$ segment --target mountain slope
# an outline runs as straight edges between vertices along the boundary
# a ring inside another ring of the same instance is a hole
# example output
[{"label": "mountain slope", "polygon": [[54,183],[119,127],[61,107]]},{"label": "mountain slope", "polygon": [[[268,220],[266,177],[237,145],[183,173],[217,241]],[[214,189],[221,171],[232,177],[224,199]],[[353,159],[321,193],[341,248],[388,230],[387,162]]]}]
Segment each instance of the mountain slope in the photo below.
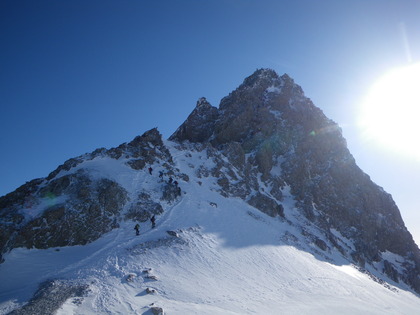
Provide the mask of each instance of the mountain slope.
[{"label": "mountain slope", "polygon": [[[399,279],[409,284],[420,293],[420,252],[402,219],[398,208],[390,195],[372,181],[356,164],[346,145],[339,126],[325,116],[304,94],[301,88],[286,74],[280,77],[271,69],[260,69],[244,80],[244,83],[222,100],[216,116],[210,104],[205,107],[198,105],[189,117],[171,137],[172,140],[198,142],[197,137],[189,137],[190,134],[202,134],[203,127],[208,137],[199,137],[201,143],[210,143],[219,151],[224,153],[237,168],[243,172],[244,181],[236,191],[230,188],[229,195],[248,199],[249,203],[263,211],[269,211],[272,215],[281,211],[272,210],[276,204],[282,204],[282,188],[288,185],[297,201],[297,206],[309,220],[319,227],[328,241],[323,247],[333,246],[340,249],[331,230],[337,230],[345,237],[353,240],[355,249],[350,254],[353,261],[360,266],[380,263],[387,274],[395,280]],[[387,250],[402,256],[415,263],[399,267],[380,256]],[[213,124],[213,129],[209,130],[207,111],[217,118]],[[260,185],[269,187],[269,191],[261,192]],[[244,194],[242,187],[251,186]],[[254,181],[261,175],[259,183]],[[402,272],[396,271],[401,268],[406,270]],[[252,171],[257,170],[259,174]]]},{"label": "mountain slope", "polygon": [[[30,182],[0,199],[0,279],[0,312],[18,314],[51,313],[61,308],[61,313],[87,314],[91,313],[136,314],[153,312],[152,303],[174,314],[197,313],[286,313],[387,312],[415,313],[419,306],[420,274],[420,252],[407,229],[392,198],[359,169],[347,148],[339,128],[305,97],[301,88],[287,75],[279,76],[272,70],[262,68],[249,77],[215,108],[202,97],[188,118],[166,142],[155,128],[129,142],[112,149],[101,149],[67,161],[47,177]],[[157,216],[157,228],[152,230],[148,221],[152,215]],[[136,223],[141,224],[141,236],[135,237],[133,228]],[[147,286],[157,292],[146,293]]]},{"label": "mountain slope", "polygon": [[[132,222],[128,221],[89,245],[64,247],[57,251],[53,248],[37,250],[16,249],[7,254],[0,270],[2,281],[0,285],[0,296],[3,310],[11,309],[16,298],[21,302],[30,297],[39,282],[54,279],[61,279],[62,286],[89,286],[82,297],[70,297],[56,314],[147,314],[152,307],[161,307],[169,314],[236,314],[313,313],[334,314],[341,312],[348,314],[368,312],[372,314],[395,313],[415,314],[420,306],[420,300],[413,294],[390,285],[385,286],[373,280],[372,276],[361,272],[335,249],[327,253],[317,250],[315,244],[309,243],[301,228],[302,219],[296,210],[292,196],[285,194],[284,211],[289,220],[284,220],[280,217],[273,218],[257,210],[239,198],[225,198],[218,193],[217,177],[195,178],[196,168],[212,166],[213,162],[207,158],[207,151],[178,150],[176,144],[168,143],[177,167],[184,169],[191,180],[181,184],[183,195],[170,203],[163,202],[164,213],[158,217],[156,229],[151,229],[149,222],[141,223],[141,236],[135,237]],[[133,187],[160,192],[162,183],[159,178],[143,170],[140,183],[134,182]],[[167,230],[176,231],[177,236],[167,235]],[[153,294],[146,294],[147,287],[156,290]],[[156,275],[157,280],[147,278]]]}]

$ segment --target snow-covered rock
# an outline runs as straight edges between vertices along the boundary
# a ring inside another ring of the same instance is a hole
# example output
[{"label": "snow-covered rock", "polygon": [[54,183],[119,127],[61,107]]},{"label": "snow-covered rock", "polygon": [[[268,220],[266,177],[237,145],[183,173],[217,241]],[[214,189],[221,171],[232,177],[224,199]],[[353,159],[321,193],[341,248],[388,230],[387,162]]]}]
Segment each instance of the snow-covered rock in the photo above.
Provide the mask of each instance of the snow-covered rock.
[{"label": "snow-covered rock", "polygon": [[[397,313],[414,314],[420,307],[420,252],[407,229],[392,198],[357,167],[338,126],[315,107],[288,75],[279,76],[271,69],[259,69],[215,108],[202,97],[188,118],[166,142],[155,128],[116,148],[98,150],[67,161],[45,178],[33,180],[0,199],[0,245],[2,260],[0,267],[0,313],[15,312],[25,314],[34,305],[38,309],[52,301],[50,312],[61,314],[148,314],[165,310],[169,314],[332,313]],[[137,222],[140,226],[140,235],[136,236],[133,228]],[[149,220],[153,214],[156,218],[156,229]]]}]

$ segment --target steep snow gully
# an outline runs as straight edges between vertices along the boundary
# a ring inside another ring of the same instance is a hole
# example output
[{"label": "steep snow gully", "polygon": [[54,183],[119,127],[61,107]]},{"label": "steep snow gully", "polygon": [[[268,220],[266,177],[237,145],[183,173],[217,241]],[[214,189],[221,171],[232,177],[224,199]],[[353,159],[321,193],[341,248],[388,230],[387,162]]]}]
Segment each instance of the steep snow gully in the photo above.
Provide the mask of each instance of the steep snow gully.
[{"label": "steep snow gully", "polygon": [[[285,218],[268,216],[252,207],[240,198],[225,198],[217,190],[217,178],[196,176],[198,168],[211,168],[213,163],[203,151],[178,150],[175,143],[168,141],[164,144],[169,148],[176,166],[189,176],[189,182],[180,182],[183,194],[173,202],[162,202],[163,214],[157,217],[157,226],[153,230],[149,222],[141,223],[141,236],[135,236],[133,221],[127,221],[94,242],[86,245],[41,250],[17,248],[6,255],[4,263],[0,265],[0,314],[44,314],[50,304],[60,299],[66,286],[78,286],[86,289],[70,295],[52,311],[58,314],[167,314],[399,314],[419,314],[420,298],[407,289],[389,280],[389,284],[376,280],[373,271],[370,276],[349,263],[339,251],[322,252],[306,239],[301,229],[302,221],[308,230],[313,227],[295,210],[293,197],[285,192],[284,204]],[[141,189],[157,193],[162,187],[157,174],[160,164],[153,165],[154,174],[150,175],[146,169],[138,171],[124,169],[108,160],[108,175],[131,192]],[[46,298],[31,299],[32,309],[22,307],[33,295],[40,284],[51,280],[58,289]],[[97,163],[107,164],[105,159],[90,160],[91,168]]]}]

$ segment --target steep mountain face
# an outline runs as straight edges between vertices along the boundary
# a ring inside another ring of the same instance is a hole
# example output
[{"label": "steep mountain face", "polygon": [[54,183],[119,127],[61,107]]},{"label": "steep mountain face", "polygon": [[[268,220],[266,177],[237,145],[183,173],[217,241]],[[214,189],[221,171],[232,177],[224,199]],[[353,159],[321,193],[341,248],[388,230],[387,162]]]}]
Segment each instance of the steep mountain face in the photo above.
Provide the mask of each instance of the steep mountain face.
[{"label": "steep mountain face", "polygon": [[[163,210],[159,202],[160,198],[171,199],[176,198],[176,192],[170,187],[164,190],[165,194],[151,196],[149,192],[140,189],[130,193],[126,189],[132,187],[123,181],[117,182],[111,175],[107,176],[107,167],[113,163],[117,165],[122,175],[129,170],[134,172],[142,170],[155,163],[160,163],[162,168],[167,174],[172,175],[176,173],[170,153],[164,145],[160,134],[157,129],[153,129],[138,137],[132,141],[111,149],[98,149],[91,153],[67,161],[50,174],[47,178],[34,180],[22,186],[12,193],[0,198],[1,219],[0,224],[0,246],[2,254],[16,247],[37,248],[44,248],[75,245],[82,245],[92,242],[104,234],[119,226],[122,221],[131,220],[146,221],[154,214],[161,214]],[[183,179],[188,180],[185,176],[179,176]]]},{"label": "steep mountain face", "polygon": [[[221,101],[219,109],[212,107],[207,103],[205,107],[197,106],[188,118],[170,138],[170,140],[206,143],[223,153],[242,175],[243,181],[236,182],[224,179],[223,184],[226,195],[244,198],[252,205],[271,215],[281,214],[282,190],[288,185],[296,200],[298,209],[313,223],[323,231],[326,240],[316,242],[323,250],[334,246],[344,253],[345,249],[339,243],[334,235],[335,230],[355,243],[350,259],[362,267],[366,264],[382,264],[384,272],[394,280],[401,280],[408,283],[419,292],[420,288],[420,251],[405,226],[398,209],[391,196],[373,182],[356,164],[347,147],[339,126],[326,117],[304,94],[301,88],[286,74],[280,77],[272,70],[262,68],[246,79],[241,86]],[[395,266],[381,256],[387,252],[391,252],[402,256],[412,263],[404,263],[400,266]],[[260,174],[260,180],[271,190],[261,191],[261,183],[257,179]],[[402,268],[404,273],[396,272]]]},{"label": "steep mountain face", "polygon": [[[262,68],[246,79],[240,86],[221,101],[219,108],[211,106],[204,97],[199,99],[195,108],[186,120],[167,141],[163,140],[157,129],[153,129],[129,142],[112,149],[101,149],[67,161],[45,178],[33,180],[0,199],[0,259],[16,247],[45,248],[88,244],[132,221],[146,222],[153,214],[164,214],[172,202],[187,198],[180,192],[180,187],[197,185],[228,199],[238,198],[268,215],[300,231],[300,235],[293,235],[286,231],[281,238],[283,243],[299,247],[297,240],[304,239],[312,252],[328,261],[333,261],[335,253],[339,252],[346,260],[379,277],[409,286],[420,294],[420,252],[406,228],[392,197],[375,184],[356,164],[336,123],[327,118],[304,94],[302,90],[288,75],[279,76],[272,70]],[[169,178],[175,179],[180,185],[173,184]],[[208,203],[216,209],[217,203]],[[158,171],[166,174],[161,178]],[[250,212],[251,217],[260,218]]]}]

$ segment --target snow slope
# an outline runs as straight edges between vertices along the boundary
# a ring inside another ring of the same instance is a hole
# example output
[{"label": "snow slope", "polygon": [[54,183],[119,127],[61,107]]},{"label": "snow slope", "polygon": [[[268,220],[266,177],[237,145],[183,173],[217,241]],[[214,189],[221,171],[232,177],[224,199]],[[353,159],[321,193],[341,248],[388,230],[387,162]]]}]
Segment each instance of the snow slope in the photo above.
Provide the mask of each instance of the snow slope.
[{"label": "snow slope", "polygon": [[[388,285],[384,286],[351,265],[337,252],[331,252],[327,255],[317,252],[315,247],[305,241],[298,224],[299,217],[295,214],[291,197],[284,205],[287,220],[269,217],[237,198],[225,198],[216,191],[215,179],[210,177],[197,178],[195,171],[201,166],[211,167],[211,162],[203,153],[178,151],[171,142],[167,142],[177,167],[190,176],[189,182],[179,182],[184,194],[173,203],[162,203],[165,212],[157,218],[157,229],[151,229],[149,222],[141,223],[141,235],[135,237],[134,222],[127,222],[89,245],[42,250],[34,249],[16,249],[7,254],[5,263],[0,265],[0,314],[5,314],[29,300],[41,282],[51,279],[62,279],[89,285],[89,290],[85,296],[67,300],[56,314],[151,314],[151,306],[162,307],[166,314],[411,314],[419,314],[420,299],[410,291]],[[106,165],[107,177],[116,180],[132,194],[140,188],[159,195],[160,185],[157,175],[150,175],[145,171],[135,171],[102,159],[96,162]],[[93,159],[88,167],[97,169],[97,165]],[[146,288],[154,289],[156,293],[146,294]],[[176,231],[177,236],[171,236],[166,231]],[[154,165],[155,173],[159,170],[159,165]]]}]

